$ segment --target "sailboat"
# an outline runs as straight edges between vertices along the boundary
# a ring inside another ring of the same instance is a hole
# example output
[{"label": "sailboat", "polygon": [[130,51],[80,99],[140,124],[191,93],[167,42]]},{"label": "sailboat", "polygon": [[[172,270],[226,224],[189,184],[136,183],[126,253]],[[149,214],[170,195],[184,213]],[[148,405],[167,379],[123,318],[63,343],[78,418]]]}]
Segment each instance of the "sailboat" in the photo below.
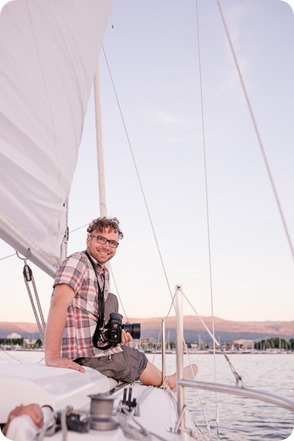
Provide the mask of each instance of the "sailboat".
[{"label": "sailboat", "polygon": [[[23,257],[24,262],[31,262],[51,277],[67,253],[68,241],[68,207],[79,155],[85,117],[94,79],[96,92],[100,88],[97,64],[105,33],[111,17],[111,0],[52,0],[44,2],[37,0],[18,0],[6,4],[1,13],[0,23],[1,109],[1,186],[0,237]],[[176,284],[175,295],[178,315],[177,334],[177,350],[178,388],[177,397],[171,390],[146,387],[140,384],[119,385],[96,372],[88,371],[82,382],[79,374],[65,369],[51,368],[44,365],[0,365],[1,392],[8,398],[1,409],[0,418],[3,422],[13,406],[23,402],[36,402],[49,407],[46,432],[33,435],[25,421],[20,431],[28,430],[29,436],[51,436],[52,440],[63,439],[65,432],[68,440],[97,438],[102,439],[157,439],[172,440],[205,439],[203,434],[197,430],[185,403],[185,387],[197,387],[264,400],[292,411],[294,407],[293,400],[244,388],[202,383],[183,378],[182,347],[182,288]],[[95,95],[98,145],[102,143],[99,111],[99,93]],[[175,226],[173,232],[181,242],[187,242],[186,230]],[[106,203],[101,192],[100,197],[100,210],[102,215]],[[99,169],[100,189],[103,185],[103,170]],[[175,152],[165,152],[166,163]],[[287,238],[290,236],[287,224],[283,222]],[[157,166],[163,167],[161,152]],[[126,192],[125,188],[119,195],[120,200]]]}]

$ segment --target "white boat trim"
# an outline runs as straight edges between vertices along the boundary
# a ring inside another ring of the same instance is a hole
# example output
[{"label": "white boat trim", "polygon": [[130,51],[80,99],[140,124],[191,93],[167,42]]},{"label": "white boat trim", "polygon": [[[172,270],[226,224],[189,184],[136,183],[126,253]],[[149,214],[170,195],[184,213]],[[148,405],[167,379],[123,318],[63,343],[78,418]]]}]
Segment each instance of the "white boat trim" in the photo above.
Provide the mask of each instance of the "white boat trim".
[{"label": "white boat trim", "polygon": [[255,399],[287,409],[294,412],[294,400],[289,399],[275,394],[260,390],[256,390],[242,386],[243,387],[235,386],[231,386],[219,383],[205,382],[186,380],[184,379],[179,381],[179,385],[185,387],[200,389],[211,391],[219,393],[224,393],[233,395],[246,397],[251,399]]}]

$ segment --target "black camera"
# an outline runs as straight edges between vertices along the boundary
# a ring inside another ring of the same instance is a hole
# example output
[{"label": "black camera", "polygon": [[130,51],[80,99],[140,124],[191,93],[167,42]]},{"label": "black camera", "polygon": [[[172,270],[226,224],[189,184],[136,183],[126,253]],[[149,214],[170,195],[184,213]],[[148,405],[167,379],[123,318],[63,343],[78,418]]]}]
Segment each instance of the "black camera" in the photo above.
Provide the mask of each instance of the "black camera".
[{"label": "black camera", "polygon": [[121,314],[114,312],[116,313],[110,313],[110,317],[108,323],[104,327],[103,334],[103,340],[109,342],[114,346],[119,343],[121,343],[121,339],[122,329],[131,334],[134,339],[140,339],[141,329],[140,323],[126,324],[122,324],[122,320],[123,316]]}]

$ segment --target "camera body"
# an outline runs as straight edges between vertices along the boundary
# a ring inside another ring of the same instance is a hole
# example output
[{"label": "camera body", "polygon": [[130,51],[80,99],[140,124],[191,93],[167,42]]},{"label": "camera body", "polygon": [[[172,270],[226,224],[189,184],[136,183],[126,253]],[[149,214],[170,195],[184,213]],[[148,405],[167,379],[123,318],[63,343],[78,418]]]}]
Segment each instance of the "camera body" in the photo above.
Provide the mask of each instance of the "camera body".
[{"label": "camera body", "polygon": [[104,326],[103,337],[104,341],[106,341],[110,343],[114,346],[121,342],[122,329],[131,334],[134,339],[140,339],[141,329],[140,323],[126,324],[122,324],[122,320],[123,316],[115,311],[114,313],[110,313],[110,317],[108,323]]}]

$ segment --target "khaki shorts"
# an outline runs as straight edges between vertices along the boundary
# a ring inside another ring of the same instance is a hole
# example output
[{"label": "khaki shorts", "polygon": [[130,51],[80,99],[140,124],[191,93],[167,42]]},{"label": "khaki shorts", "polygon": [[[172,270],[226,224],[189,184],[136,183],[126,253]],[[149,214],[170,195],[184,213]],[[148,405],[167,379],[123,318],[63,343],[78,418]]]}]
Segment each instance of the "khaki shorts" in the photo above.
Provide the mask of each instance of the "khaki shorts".
[{"label": "khaki shorts", "polygon": [[147,366],[148,360],[144,353],[139,351],[136,349],[123,345],[122,347],[123,351],[109,356],[96,357],[78,358],[74,360],[74,361],[83,366],[90,367],[100,372],[106,376],[127,383],[131,383],[139,379],[140,376]]}]

